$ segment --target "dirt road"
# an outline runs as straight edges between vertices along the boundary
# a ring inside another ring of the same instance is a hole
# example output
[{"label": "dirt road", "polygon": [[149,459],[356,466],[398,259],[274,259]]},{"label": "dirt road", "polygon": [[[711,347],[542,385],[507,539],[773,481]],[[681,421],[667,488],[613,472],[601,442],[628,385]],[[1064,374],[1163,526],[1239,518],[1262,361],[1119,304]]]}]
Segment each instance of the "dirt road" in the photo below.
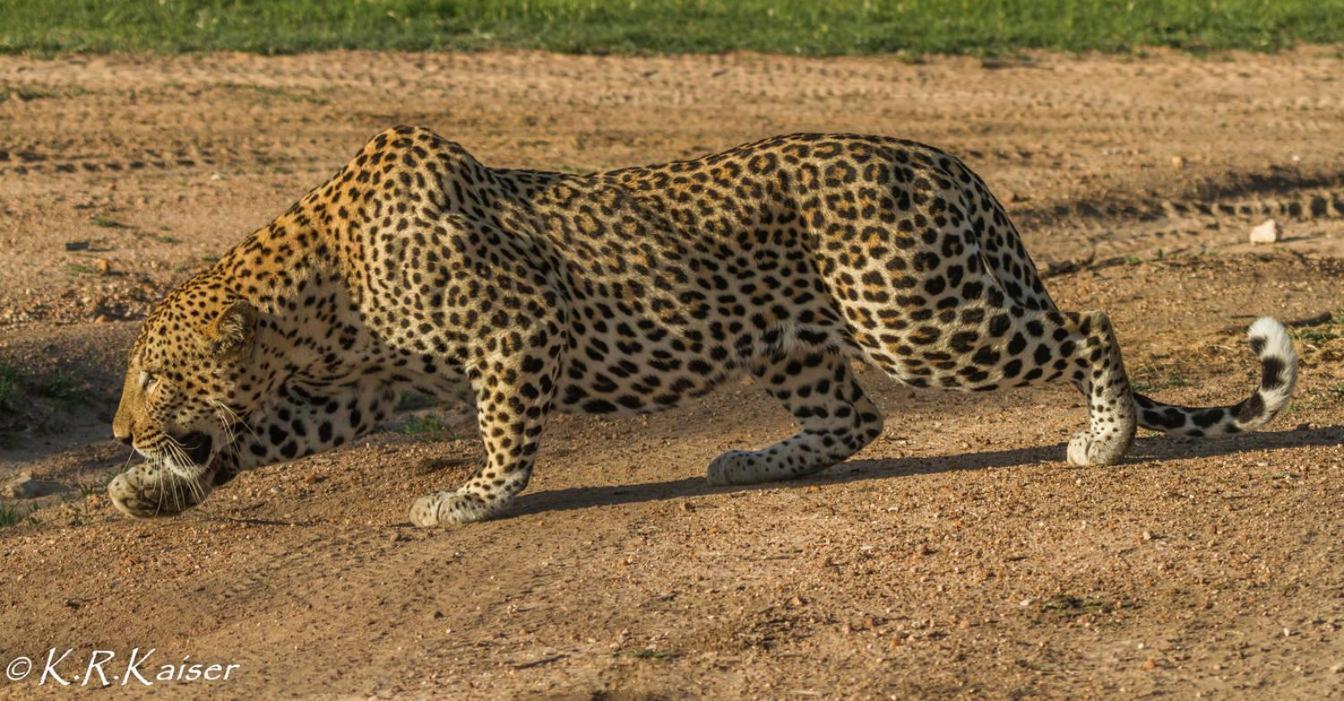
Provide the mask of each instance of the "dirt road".
[{"label": "dirt road", "polygon": [[[173,697],[722,698],[1323,697],[1344,694],[1344,301],[1344,63],[1333,50],[1305,49],[1281,55],[1078,57],[1047,55],[1006,63],[954,57],[917,65],[884,58],[799,59],[745,55],[656,58],[571,57],[536,54],[106,57],[0,58],[0,360],[49,394],[13,410],[0,459],[0,481],[23,469],[70,487],[21,524],[0,529],[0,665],[74,647],[64,677],[80,673],[92,649],[115,650],[120,669],[133,649],[157,649],[146,670],[183,663],[237,664],[228,681],[158,682]],[[806,482],[750,489],[709,488],[702,470],[723,449],[762,446],[792,431],[788,417],[758,389],[741,383],[670,413],[635,419],[558,418],[549,425],[534,483],[508,517],[463,528],[423,532],[406,524],[410,501],[468,475],[480,451],[458,407],[420,409],[441,420],[396,424],[358,446],[242,475],[182,518],[137,523],[118,517],[98,489],[128,458],[107,427],[123,355],[152,301],[330,175],[372,134],[394,123],[422,123],[462,143],[488,164],[585,171],[700,154],[775,133],[809,130],[878,132],[929,141],[963,156],[1009,207],[1061,307],[1110,309],[1137,383],[1168,402],[1227,403],[1246,396],[1256,379],[1243,329],[1258,314],[1315,321],[1298,329],[1304,374],[1295,404],[1268,432],[1203,443],[1142,436],[1127,462],[1111,469],[1069,469],[1062,443],[1086,421],[1082,399],[1063,388],[972,397],[911,391],[868,371],[861,379],[888,418],[884,435],[851,462]],[[1246,244],[1249,228],[1272,216],[1284,230],[1279,244]],[[49,695],[33,677],[0,683],[0,696]],[[34,501],[1,500],[25,512]]]}]

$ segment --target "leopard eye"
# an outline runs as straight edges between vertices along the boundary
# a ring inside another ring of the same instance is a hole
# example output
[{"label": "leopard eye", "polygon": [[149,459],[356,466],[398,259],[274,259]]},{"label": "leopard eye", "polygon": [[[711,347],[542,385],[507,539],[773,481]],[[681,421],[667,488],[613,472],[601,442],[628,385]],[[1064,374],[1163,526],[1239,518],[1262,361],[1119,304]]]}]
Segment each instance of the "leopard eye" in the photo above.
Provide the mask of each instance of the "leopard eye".
[{"label": "leopard eye", "polygon": [[142,391],[148,391],[158,384],[158,377],[154,374],[147,371],[142,371],[139,380],[140,387]]}]

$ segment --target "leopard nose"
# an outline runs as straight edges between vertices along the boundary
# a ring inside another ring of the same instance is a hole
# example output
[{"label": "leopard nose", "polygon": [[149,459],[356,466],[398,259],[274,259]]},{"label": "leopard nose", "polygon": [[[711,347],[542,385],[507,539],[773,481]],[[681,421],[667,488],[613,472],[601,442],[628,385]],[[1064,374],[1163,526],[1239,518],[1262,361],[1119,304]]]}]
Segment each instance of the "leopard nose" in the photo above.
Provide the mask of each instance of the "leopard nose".
[{"label": "leopard nose", "polygon": [[131,446],[133,442],[133,437],[129,434],[117,437],[120,442],[127,446]]}]

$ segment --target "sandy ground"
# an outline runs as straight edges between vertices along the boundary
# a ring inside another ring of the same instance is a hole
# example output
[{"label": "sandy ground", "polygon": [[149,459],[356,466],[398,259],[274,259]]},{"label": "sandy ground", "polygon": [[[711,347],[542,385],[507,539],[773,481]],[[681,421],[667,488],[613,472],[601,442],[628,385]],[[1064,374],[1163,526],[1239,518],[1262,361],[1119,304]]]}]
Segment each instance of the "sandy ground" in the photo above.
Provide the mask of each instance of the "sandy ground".
[{"label": "sandy ground", "polygon": [[[815,60],[747,55],[657,58],[565,57],[540,54],[77,57],[46,61],[0,56],[0,360],[35,374],[57,369],[78,379],[86,400],[0,450],[0,480],[23,469],[72,487],[20,525],[0,529],[0,665],[74,647],[63,677],[81,676],[92,649],[116,651],[108,676],[121,672],[132,649],[157,649],[145,670],[187,662],[238,664],[228,681],[158,682],[170,697],[709,698],[1340,697],[1344,692],[1344,324],[1301,327],[1303,378],[1295,405],[1266,433],[1203,443],[1142,436],[1127,462],[1111,469],[1069,469],[1062,442],[1086,420],[1081,398],[1062,388],[974,397],[914,392],[867,371],[861,378],[887,416],[886,434],[849,463],[806,482],[748,489],[709,488],[702,470],[723,449],[762,446],[792,431],[788,417],[755,387],[739,383],[674,412],[629,420],[560,417],[550,424],[534,483],[507,518],[446,531],[413,530],[405,518],[412,499],[468,475],[480,449],[465,428],[431,441],[391,427],[359,446],[241,475],[190,515],[148,523],[119,518],[98,490],[129,452],[107,438],[122,355],[152,301],[337,169],[370,135],[398,121],[431,126],[495,165],[591,170],[698,154],[776,133],[811,129],[875,132],[927,140],[964,156],[1008,205],[1062,307],[1110,309],[1136,381],[1167,401],[1222,404],[1242,398],[1256,381],[1242,329],[1258,314],[1301,320],[1344,306],[1344,63],[1333,50],[1306,49],[1279,55],[1084,57],[1041,55],[1009,64],[950,58],[914,65],[884,58]],[[1271,216],[1286,238],[1271,247],[1246,244],[1247,229]],[[33,677],[0,683],[0,697],[50,696]]]}]

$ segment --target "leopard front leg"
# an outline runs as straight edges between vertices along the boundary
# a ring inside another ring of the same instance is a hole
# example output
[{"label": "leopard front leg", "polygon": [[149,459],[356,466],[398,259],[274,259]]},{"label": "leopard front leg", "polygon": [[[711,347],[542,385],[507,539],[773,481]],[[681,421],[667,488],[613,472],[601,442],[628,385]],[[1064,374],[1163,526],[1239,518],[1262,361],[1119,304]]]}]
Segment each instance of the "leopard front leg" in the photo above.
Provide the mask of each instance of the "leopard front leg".
[{"label": "leopard front leg", "polygon": [[818,472],[844,460],[865,446],[882,432],[882,419],[877,409],[863,393],[844,358],[837,354],[816,352],[778,358],[753,368],[753,373],[766,389],[790,410],[802,430],[795,435],[758,451],[729,451],[715,459],[708,468],[707,479],[711,484],[746,484],[791,479]]},{"label": "leopard front leg", "polygon": [[468,481],[456,490],[432,493],[418,499],[410,508],[410,520],[417,526],[452,525],[483,520],[497,513],[527,485],[532,471],[542,429],[551,407],[558,367],[555,354],[544,348],[530,348],[519,357],[492,361],[478,373],[469,373],[477,399],[478,422],[486,453],[485,462]]},{"label": "leopard front leg", "polygon": [[1104,312],[1089,312],[1080,314],[1065,314],[1066,318],[1084,340],[1078,349],[1074,362],[1073,382],[1089,399],[1090,429],[1075,434],[1070,441],[1067,453],[1068,461],[1075,466],[1110,465],[1118,462],[1132,444],[1137,425],[1133,395],[1122,360],[1119,345],[1107,316]]}]

